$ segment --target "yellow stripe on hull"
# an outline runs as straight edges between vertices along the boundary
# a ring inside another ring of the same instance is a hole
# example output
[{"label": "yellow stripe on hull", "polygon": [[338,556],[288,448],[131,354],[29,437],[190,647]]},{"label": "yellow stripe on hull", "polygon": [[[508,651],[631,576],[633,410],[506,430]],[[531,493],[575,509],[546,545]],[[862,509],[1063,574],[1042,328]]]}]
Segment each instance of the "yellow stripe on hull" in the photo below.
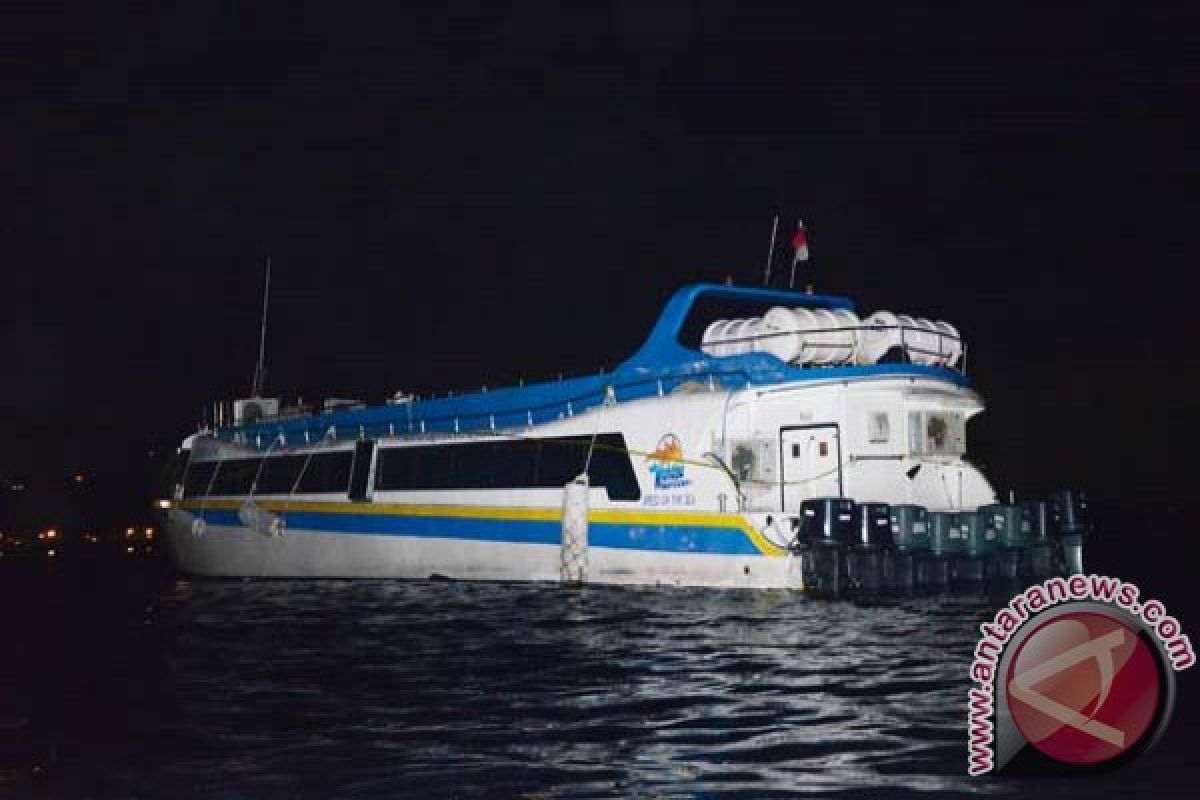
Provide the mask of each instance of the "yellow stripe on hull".
[{"label": "yellow stripe on hull", "polygon": [[[443,504],[369,503],[272,500],[256,498],[255,503],[264,510],[278,513],[297,512],[455,518],[490,520],[529,521],[557,521],[561,519],[561,510],[557,508],[535,507],[480,506]],[[604,508],[589,510],[588,522],[653,526],[692,526],[735,529],[745,534],[762,554],[777,557],[785,555],[785,551],[769,541],[741,515],[715,512],[693,511],[654,511]],[[215,510],[236,511],[245,500],[224,498],[209,500],[190,500],[178,506],[184,510]]]}]

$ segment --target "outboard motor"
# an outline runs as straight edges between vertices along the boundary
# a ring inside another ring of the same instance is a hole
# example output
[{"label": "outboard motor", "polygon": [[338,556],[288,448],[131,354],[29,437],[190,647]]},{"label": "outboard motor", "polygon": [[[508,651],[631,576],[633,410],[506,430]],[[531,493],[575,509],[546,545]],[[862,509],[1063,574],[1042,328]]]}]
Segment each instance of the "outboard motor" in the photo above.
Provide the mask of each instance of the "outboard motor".
[{"label": "outboard motor", "polygon": [[934,588],[945,588],[949,583],[953,564],[964,550],[965,543],[957,513],[945,511],[933,511],[928,514],[929,524],[930,560],[918,563],[918,584]]},{"label": "outboard motor", "polygon": [[891,531],[895,548],[893,577],[892,583],[896,588],[908,590],[915,588],[918,570],[917,566],[918,560],[928,558],[930,547],[930,540],[928,524],[928,513],[924,507],[904,504],[890,506]]},{"label": "outboard motor", "polygon": [[1082,552],[1084,540],[1090,531],[1090,527],[1087,521],[1087,502],[1083,492],[1075,490],[1063,490],[1051,496],[1055,532],[1060,540],[1067,574],[1083,573],[1083,563]]},{"label": "outboard motor", "polygon": [[1023,532],[1029,542],[1028,576],[1038,582],[1059,573],[1057,547],[1052,537],[1052,515],[1050,503],[1046,501],[1029,501],[1021,505]]},{"label": "outboard motor", "polygon": [[854,502],[847,498],[833,497],[807,499],[801,506],[801,528],[798,540],[803,556],[802,566],[804,586],[808,589],[816,592],[835,595],[844,587],[845,560],[844,551],[854,537]]},{"label": "outboard motor", "polygon": [[965,511],[958,514],[958,520],[963,540],[962,556],[958,561],[955,576],[957,580],[971,584],[982,583],[986,576],[986,565],[995,548],[996,535],[994,530],[988,524],[987,516],[976,511]]},{"label": "outboard motor", "polygon": [[1021,571],[1022,557],[1030,545],[1029,534],[1023,523],[1022,509],[1018,506],[1007,504],[992,504],[980,508],[978,512],[984,523],[992,532],[994,541],[992,554],[988,561],[987,577],[1010,582],[1016,581]]},{"label": "outboard motor", "polygon": [[873,593],[889,586],[890,559],[894,546],[891,530],[890,507],[882,503],[859,503],[854,506],[853,539],[847,545],[847,568],[848,582],[852,587]]}]

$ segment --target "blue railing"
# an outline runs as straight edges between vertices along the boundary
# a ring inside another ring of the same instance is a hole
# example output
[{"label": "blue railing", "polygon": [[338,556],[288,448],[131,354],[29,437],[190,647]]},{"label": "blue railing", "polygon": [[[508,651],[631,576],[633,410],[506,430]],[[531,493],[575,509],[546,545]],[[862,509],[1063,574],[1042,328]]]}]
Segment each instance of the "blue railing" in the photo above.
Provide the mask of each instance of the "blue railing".
[{"label": "blue railing", "polygon": [[518,428],[566,418],[595,407],[671,393],[684,383],[701,382],[715,389],[729,390],[793,381],[840,379],[895,375],[932,377],[967,386],[966,377],[949,368],[908,364],[886,364],[797,368],[763,352],[715,358],[681,344],[678,337],[698,297],[706,296],[816,308],[854,309],[848,298],[775,290],[699,284],[682,288],[672,296],[642,347],[612,372],[431,399],[406,401],[386,405],[264,420],[238,429],[223,429],[217,434],[224,439],[240,438],[250,445],[265,446],[281,434],[291,443],[320,440],[331,433],[338,438],[376,437],[427,433],[472,432]]}]

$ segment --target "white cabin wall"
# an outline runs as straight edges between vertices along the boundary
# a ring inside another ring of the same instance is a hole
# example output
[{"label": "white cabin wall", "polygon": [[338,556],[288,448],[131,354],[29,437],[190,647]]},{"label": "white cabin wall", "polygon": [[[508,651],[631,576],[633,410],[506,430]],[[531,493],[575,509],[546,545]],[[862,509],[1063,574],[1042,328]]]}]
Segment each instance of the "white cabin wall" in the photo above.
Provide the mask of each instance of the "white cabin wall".
[{"label": "white cabin wall", "polygon": [[841,421],[844,452],[843,484],[846,495],[860,502],[879,502],[899,504],[912,502],[911,484],[905,475],[908,446],[907,415],[903,391],[895,386],[887,389],[848,389],[844,392],[845,408]]},{"label": "white cabin wall", "polygon": [[[731,393],[724,391],[703,391],[692,393],[682,393],[638,400],[612,408],[614,429],[624,433],[633,468],[642,491],[640,506],[702,511],[719,511],[721,494],[726,497],[726,510],[736,510],[735,492],[728,476],[707,453],[721,454],[717,447],[725,421],[725,408]],[[657,462],[651,457],[669,435],[676,437],[682,449],[682,479],[685,485],[669,487],[658,485],[653,467]]]},{"label": "white cabin wall", "polygon": [[739,441],[757,441],[770,442],[769,458],[773,461],[773,474],[770,482],[750,483],[743,486],[747,510],[766,512],[780,512],[782,496],[781,487],[783,465],[779,449],[782,429],[801,426],[830,424],[841,425],[841,398],[836,390],[829,386],[805,386],[742,391],[736,395],[731,403],[727,421],[726,458],[732,445]]},{"label": "white cabin wall", "polygon": [[[956,456],[912,456],[909,451],[909,410],[956,410],[970,416],[983,410],[982,402],[974,392],[941,383],[908,379],[852,383],[834,382],[742,391],[733,396],[727,420],[726,445],[732,440],[763,438],[778,442],[781,428],[827,424],[838,425],[841,451],[843,494],[860,502],[913,503],[937,510],[978,507],[995,501],[995,492],[985,477],[972,464]],[[779,511],[781,494],[777,486],[748,491],[748,509],[759,511]],[[880,421],[871,419],[876,415],[886,420],[886,437],[880,430]],[[922,467],[911,480],[905,473],[918,464]],[[804,495],[809,497],[829,493],[805,489]]]}]

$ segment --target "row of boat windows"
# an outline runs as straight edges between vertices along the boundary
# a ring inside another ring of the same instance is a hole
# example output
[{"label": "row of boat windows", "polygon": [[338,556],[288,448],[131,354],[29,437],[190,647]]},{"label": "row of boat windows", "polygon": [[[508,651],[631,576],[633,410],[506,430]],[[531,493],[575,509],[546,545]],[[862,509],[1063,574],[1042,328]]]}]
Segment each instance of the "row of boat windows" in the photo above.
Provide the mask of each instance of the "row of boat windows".
[{"label": "row of boat windows", "polygon": [[[511,489],[532,488],[559,488],[583,472],[586,466],[593,486],[606,486],[610,499],[639,500],[640,491],[622,434],[598,434],[593,447],[592,437],[565,437],[378,449],[374,487],[379,490]],[[303,494],[346,493],[354,473],[368,467],[369,457],[355,465],[356,452],[366,457],[370,448],[297,455],[280,455],[188,464],[183,483],[185,497],[299,493]]]},{"label": "row of boat windows", "polygon": [[228,459],[221,461],[193,462],[188,466],[184,481],[184,496],[215,496],[248,494],[252,487],[258,494],[287,494],[292,492],[309,494],[332,493],[345,493],[349,484],[354,454],[351,450],[305,455],[284,455],[261,458]]},{"label": "row of boat windows", "polygon": [[570,437],[482,442],[450,446],[381,449],[376,469],[375,488],[379,490],[560,488],[587,468],[592,485],[606,487],[610,498],[617,500],[640,500],[640,491],[622,434],[598,434],[593,448],[591,437],[575,438]]}]

